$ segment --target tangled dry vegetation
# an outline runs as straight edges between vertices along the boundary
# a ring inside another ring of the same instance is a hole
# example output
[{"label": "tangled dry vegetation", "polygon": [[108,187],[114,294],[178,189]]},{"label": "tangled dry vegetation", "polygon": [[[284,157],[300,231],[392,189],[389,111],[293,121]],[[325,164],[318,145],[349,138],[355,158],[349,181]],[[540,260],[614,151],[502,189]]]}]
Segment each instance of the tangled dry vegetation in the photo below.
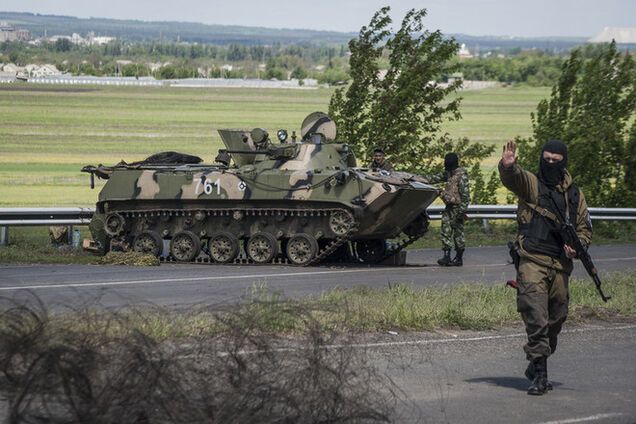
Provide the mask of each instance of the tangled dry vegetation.
[{"label": "tangled dry vegetation", "polygon": [[158,266],[160,263],[159,259],[153,255],[143,254],[135,252],[108,252],[107,254],[97,260],[96,264],[105,265],[118,265],[141,266]]},{"label": "tangled dry vegetation", "polygon": [[7,421],[11,423],[74,422],[107,423],[355,423],[390,422],[401,395],[391,381],[370,364],[364,351],[352,348],[352,338],[338,336],[337,345],[333,334],[326,331],[306,310],[289,311],[306,323],[306,331],[292,342],[275,336],[262,327],[259,315],[243,310],[218,316],[222,330],[184,339],[157,339],[144,331],[133,311],[93,312],[88,308],[73,311],[74,326],[63,324],[35,297],[27,303],[4,299],[0,317],[0,390],[7,403]]}]

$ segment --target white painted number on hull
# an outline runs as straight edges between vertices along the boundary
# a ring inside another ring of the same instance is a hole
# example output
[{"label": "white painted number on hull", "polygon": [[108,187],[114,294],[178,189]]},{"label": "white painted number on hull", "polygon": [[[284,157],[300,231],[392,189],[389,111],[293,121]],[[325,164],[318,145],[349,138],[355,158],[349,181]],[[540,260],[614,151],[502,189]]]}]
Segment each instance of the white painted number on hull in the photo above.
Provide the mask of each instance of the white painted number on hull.
[{"label": "white painted number on hull", "polygon": [[202,188],[202,192],[209,195],[214,191],[214,188],[216,188],[216,194],[219,195],[221,194],[221,188],[220,179],[218,179],[214,182],[210,181],[211,180],[205,179],[202,184],[201,178],[199,179],[195,188],[196,194],[200,194]]}]

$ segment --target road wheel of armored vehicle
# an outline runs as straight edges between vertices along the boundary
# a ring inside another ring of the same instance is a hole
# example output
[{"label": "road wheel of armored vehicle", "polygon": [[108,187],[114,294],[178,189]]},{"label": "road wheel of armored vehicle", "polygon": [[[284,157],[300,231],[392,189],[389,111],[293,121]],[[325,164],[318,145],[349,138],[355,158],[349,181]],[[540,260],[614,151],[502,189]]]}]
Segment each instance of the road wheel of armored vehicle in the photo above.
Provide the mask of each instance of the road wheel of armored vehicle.
[{"label": "road wheel of armored vehicle", "polygon": [[184,230],[174,235],[170,244],[170,252],[177,261],[188,262],[194,260],[199,255],[201,248],[200,238],[190,231]]},{"label": "road wheel of armored vehicle", "polygon": [[153,231],[143,231],[142,233],[138,234],[135,238],[133,242],[133,250],[139,253],[152,255],[158,257],[162,253],[163,247],[163,241],[159,234]]},{"label": "road wheel of armored vehicle", "polygon": [[356,253],[358,257],[362,262],[367,263],[376,263],[380,261],[385,257],[386,253],[386,244],[385,240],[378,239],[380,240],[361,240],[355,242],[355,247]]},{"label": "road wheel of armored vehicle", "polygon": [[123,216],[118,213],[112,213],[107,215],[104,222],[104,229],[107,234],[112,237],[115,237],[121,234],[124,230],[125,224],[125,220]]},{"label": "road wheel of armored vehicle", "polygon": [[349,231],[352,226],[354,221],[353,216],[348,212],[343,210],[339,210],[333,212],[329,218],[329,225],[332,232],[338,236],[343,236]]},{"label": "road wheel of armored vehicle", "polygon": [[278,253],[278,243],[276,239],[272,234],[265,232],[258,232],[251,236],[247,243],[246,247],[247,255],[256,263],[266,263],[271,261]]},{"label": "road wheel of armored vehicle", "polygon": [[216,263],[227,263],[233,261],[239,253],[239,239],[234,235],[225,231],[221,231],[213,234],[208,241],[208,248],[210,256]]},{"label": "road wheel of armored vehicle", "polygon": [[318,251],[318,243],[314,237],[308,234],[303,233],[295,235],[289,239],[286,245],[286,250],[287,256],[291,263],[295,265],[305,265],[311,261],[314,258]]},{"label": "road wheel of armored vehicle", "polygon": [[95,242],[95,247],[94,252],[100,255],[105,255],[109,251],[110,247],[110,238],[105,230],[104,223],[105,216],[103,214],[95,213],[92,218],[89,225],[89,229],[92,235]]}]

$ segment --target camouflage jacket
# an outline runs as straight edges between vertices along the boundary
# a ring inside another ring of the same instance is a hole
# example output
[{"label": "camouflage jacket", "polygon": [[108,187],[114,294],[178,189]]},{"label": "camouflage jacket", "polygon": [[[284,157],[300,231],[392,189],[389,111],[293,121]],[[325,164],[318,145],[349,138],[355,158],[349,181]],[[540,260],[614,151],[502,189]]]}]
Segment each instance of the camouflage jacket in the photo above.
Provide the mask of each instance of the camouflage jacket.
[{"label": "camouflage jacket", "polygon": [[384,160],[382,164],[379,165],[373,161],[368,165],[368,168],[372,170],[373,171],[377,171],[384,170],[389,172],[393,172],[394,170],[393,166],[386,160]]},{"label": "camouflage jacket", "polygon": [[440,195],[441,198],[447,206],[458,207],[460,213],[466,213],[470,201],[469,182],[468,175],[465,169],[466,168],[458,167],[451,173],[445,172],[442,174],[435,174],[428,177],[429,183],[434,184],[446,181],[446,186]]},{"label": "camouflage jacket", "polygon": [[[537,175],[522,169],[519,165],[515,164],[509,168],[504,168],[500,161],[499,166],[499,173],[503,185],[518,196],[519,200],[517,214],[518,224],[529,224],[535,212],[529,207],[528,203],[536,204],[539,196],[539,184]],[[539,264],[570,274],[573,267],[572,260],[567,258],[555,259],[539,253],[529,252],[523,248],[524,235],[518,234],[517,241],[519,255]],[[592,228],[586,201],[581,191],[580,195],[575,226],[578,236],[585,245],[590,245],[592,236]],[[556,187],[557,192],[565,193],[574,180],[566,170],[563,182]]]}]

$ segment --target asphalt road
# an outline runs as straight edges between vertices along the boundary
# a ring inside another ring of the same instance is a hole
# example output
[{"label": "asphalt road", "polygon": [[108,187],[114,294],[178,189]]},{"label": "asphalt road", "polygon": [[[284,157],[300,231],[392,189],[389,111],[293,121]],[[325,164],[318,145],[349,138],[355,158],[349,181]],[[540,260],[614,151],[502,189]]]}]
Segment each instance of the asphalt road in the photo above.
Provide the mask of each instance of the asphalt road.
[{"label": "asphalt road", "polygon": [[636,423],[636,324],[574,327],[567,323],[560,337],[558,349],[548,361],[549,376],[555,389],[543,396],[530,396],[525,393],[529,383],[522,374],[527,364],[522,348],[526,336],[521,329],[511,329],[504,333],[414,334],[392,336],[393,340],[385,341],[367,348],[377,366],[393,380],[396,386],[404,392],[406,400],[398,405],[399,417],[397,422],[494,424],[523,423],[563,424],[570,423]]},{"label": "asphalt road", "polygon": [[[112,306],[143,302],[169,306],[186,306],[196,304],[233,304],[247,294],[254,285],[264,285],[289,297],[300,297],[317,294],[335,287],[347,288],[356,286],[383,287],[395,283],[410,283],[417,287],[478,282],[489,284],[500,284],[515,276],[514,268],[507,263],[508,253],[505,247],[468,248],[465,255],[465,266],[458,268],[441,268],[435,263],[441,252],[433,249],[409,250],[406,266],[398,267],[374,266],[325,266],[304,268],[278,265],[273,266],[186,264],[163,264],[158,267],[142,267],[79,265],[28,265],[22,266],[0,265],[0,296],[12,297],[30,289],[48,304],[68,304],[80,300],[100,298],[103,305]],[[591,247],[591,253],[601,274],[616,271],[636,270],[636,245],[608,245]],[[586,278],[584,270],[578,262],[573,275]],[[611,293],[611,287],[607,287],[607,292]]]},{"label": "asphalt road", "polygon": [[[535,423],[539,424],[600,423],[636,423],[636,323],[579,327],[567,322],[557,352],[549,361],[549,372],[556,389],[541,398],[526,395],[528,383],[523,376],[526,363],[522,347],[525,337],[521,328],[506,329],[496,332],[449,332],[370,335],[358,347],[367,350],[373,363],[389,376],[404,393],[403,400],[398,406],[399,416],[396,422],[465,423]],[[512,266],[507,264],[507,250],[502,247],[468,248],[463,268],[441,268],[434,265],[440,251],[430,249],[409,251],[406,267],[323,267],[182,265],[170,264],[145,268],[114,266],[56,265],[0,266],[0,296],[16,297],[25,296],[25,289],[34,292],[47,304],[70,304],[82,300],[100,298],[102,305],[111,306],[142,302],[176,306],[185,306],[200,303],[232,304],[241,299],[253,284],[264,284],[292,298],[319,293],[329,288],[359,286],[382,287],[390,283],[407,282],[419,287],[476,282],[499,284],[515,275]],[[591,252],[602,275],[614,271],[636,270],[636,245],[594,246]],[[574,276],[585,277],[584,270],[577,264]],[[611,294],[611,285],[605,290]]]}]

